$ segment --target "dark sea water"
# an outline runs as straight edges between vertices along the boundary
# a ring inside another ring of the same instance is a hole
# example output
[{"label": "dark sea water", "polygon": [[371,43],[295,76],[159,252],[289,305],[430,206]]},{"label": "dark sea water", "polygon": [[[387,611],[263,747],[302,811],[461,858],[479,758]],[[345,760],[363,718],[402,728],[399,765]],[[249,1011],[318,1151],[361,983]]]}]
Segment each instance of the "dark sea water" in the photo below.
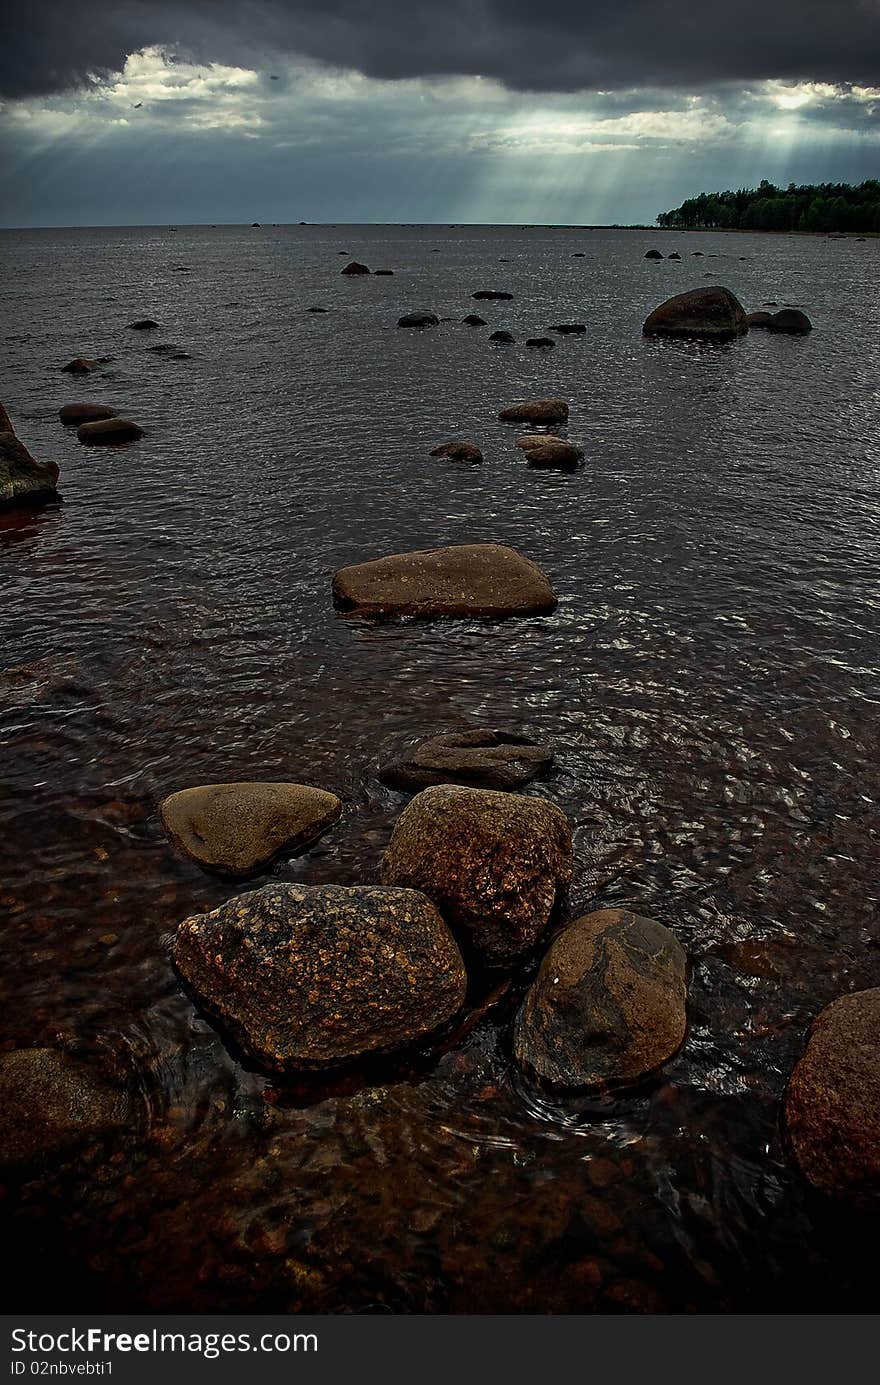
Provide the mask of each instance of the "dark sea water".
[{"label": "dark sea water", "polygon": [[[1,232],[2,398],[33,455],[59,463],[64,506],[0,522],[0,900],[3,951],[2,1038],[8,1046],[60,1045],[113,1072],[137,1094],[131,1130],[72,1153],[6,1188],[2,1233],[21,1308],[372,1312],[858,1311],[874,1306],[877,1223],[813,1201],[787,1163],[779,1125],[781,1093],[814,1014],[840,993],[880,984],[878,892],[880,513],[880,241],[569,230],[261,227]],[[183,993],[167,958],[176,924],[234,891],[175,854],[160,830],[155,806],[166,793],[198,782],[257,778],[306,780],[345,799],[344,818],[308,856],[274,868],[275,878],[316,883],[370,881],[405,798],[378,784],[376,766],[406,741],[431,731],[518,724],[556,747],[556,771],[525,790],[558,803],[575,828],[574,912],[626,904],[673,927],[692,957],[688,1040],[656,1083],[612,1102],[550,1098],[518,1076],[509,1058],[510,1025],[526,975],[453,1044],[327,1084],[273,1080],[241,1064]],[[400,550],[482,540],[509,542],[547,570],[561,598],[554,616],[497,623],[360,624],[333,613],[329,579],[338,566]],[[642,339],[642,318],[671,292],[722,282],[752,310],[768,300],[805,307],[816,327],[807,339],[753,334],[720,349]],[[497,410],[521,397],[561,394],[587,464],[573,476],[528,470]],[[145,427],[143,441],[118,449],[85,449],[56,410],[78,398],[110,403]],[[523,339],[567,319],[589,326],[545,355],[487,341],[499,326]],[[435,444],[461,436],[482,445],[484,465],[465,468],[427,455]],[[424,333],[398,330],[398,315],[424,306],[456,320]],[[85,381],[58,371],[74,355],[113,357]],[[342,278],[343,252],[395,277]],[[510,289],[513,302],[473,303],[479,288]],[[652,244],[682,252],[681,263],[642,259]],[[149,336],[125,327],[143,315],[162,324]],[[147,349],[162,341],[190,354],[179,361]],[[457,320],[476,309],[491,326],[473,330]]]}]

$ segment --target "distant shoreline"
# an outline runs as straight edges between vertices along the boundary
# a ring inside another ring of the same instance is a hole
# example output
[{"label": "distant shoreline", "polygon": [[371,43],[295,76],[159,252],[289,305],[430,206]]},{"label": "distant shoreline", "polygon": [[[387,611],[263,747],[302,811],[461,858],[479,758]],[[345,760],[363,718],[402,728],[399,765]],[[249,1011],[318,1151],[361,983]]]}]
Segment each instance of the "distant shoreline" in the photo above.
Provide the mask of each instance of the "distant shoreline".
[{"label": "distant shoreline", "polygon": [[180,230],[234,229],[249,230],[293,229],[298,230],[325,230],[369,228],[435,230],[530,230],[584,232],[602,231],[637,232],[670,235],[715,235],[795,237],[799,238],[861,240],[880,238],[879,231],[841,232],[745,228],[667,227],[637,223],[633,224],[503,223],[445,223],[321,222],[263,223],[196,223],[180,222],[172,225],[164,223],[141,224],[0,226],[0,233],[43,231],[110,231],[149,230],[173,232]]}]

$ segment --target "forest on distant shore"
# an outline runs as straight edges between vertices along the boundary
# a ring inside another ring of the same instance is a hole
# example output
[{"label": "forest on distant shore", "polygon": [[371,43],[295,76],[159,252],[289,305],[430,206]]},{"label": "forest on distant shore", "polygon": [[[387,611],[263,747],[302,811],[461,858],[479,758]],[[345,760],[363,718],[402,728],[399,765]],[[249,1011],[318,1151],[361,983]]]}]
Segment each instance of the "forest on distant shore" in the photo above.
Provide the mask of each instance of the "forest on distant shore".
[{"label": "forest on distant shore", "polygon": [[880,232],[880,181],[873,179],[854,186],[849,184],[788,185],[784,190],[763,179],[758,188],[702,194],[685,200],[680,207],[657,215],[657,226],[671,229],[726,229],[816,232]]}]

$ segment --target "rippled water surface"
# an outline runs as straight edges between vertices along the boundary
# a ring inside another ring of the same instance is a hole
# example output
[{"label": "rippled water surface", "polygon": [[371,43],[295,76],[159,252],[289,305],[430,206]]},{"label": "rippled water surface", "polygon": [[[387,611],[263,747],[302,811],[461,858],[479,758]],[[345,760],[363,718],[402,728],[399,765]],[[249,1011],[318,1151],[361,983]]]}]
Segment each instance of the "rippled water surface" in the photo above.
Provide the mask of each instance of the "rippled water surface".
[{"label": "rippled water surface", "polygon": [[[877,906],[880,274],[880,241],[534,229],[221,227],[2,233],[2,398],[33,455],[59,462],[64,506],[0,521],[0,898],[5,1046],[59,1045],[110,1069],[138,1094],[131,1130],[67,1156],[6,1190],[3,1233],[24,1306],[64,1308],[451,1312],[864,1309],[874,1294],[861,1262],[878,1229],[812,1202],[784,1160],[779,1100],[812,1016],[838,993],[880,983]],[[311,882],[371,880],[404,799],[376,781],[378,762],[426,731],[520,725],[556,747],[555,772],[526,790],[556,801],[574,824],[577,863],[572,910],[628,904],[672,926],[693,964],[688,1042],[656,1084],[610,1103],[549,1099],[512,1069],[508,1034],[525,976],[448,1046],[323,1085],[278,1081],[242,1065],[182,992],[167,957],[176,923],[231,892],[170,849],[156,820],[157,801],[187,784],[239,778],[302,779],[337,791],[347,804],[342,820],[307,857],[275,867],[275,878]],[[509,542],[545,567],[561,598],[549,619],[370,626],[333,613],[329,579],[337,566],[403,549],[481,540]],[[807,339],[758,333],[719,349],[642,339],[643,316],[672,291],[723,282],[752,310],[768,300],[805,307],[816,327]],[[520,397],[563,395],[587,464],[574,476],[528,471],[497,411]],[[85,449],[56,413],[77,398],[107,402],[145,427],[144,440],[120,449]],[[567,319],[589,325],[545,354],[487,341],[499,326],[523,339]],[[464,468],[427,455],[436,443],[461,436],[483,446],[483,466]],[[398,315],[423,306],[455,319],[425,333],[398,330]],[[83,382],[58,370],[74,355],[113,358]],[[395,277],[343,278],[341,251]],[[513,302],[472,303],[479,288],[510,289]],[[643,260],[650,244],[682,252],[682,262]],[[162,323],[149,337],[125,326],[146,315]],[[473,330],[458,320],[476,307],[491,325]],[[185,360],[148,350],[174,343]]]}]

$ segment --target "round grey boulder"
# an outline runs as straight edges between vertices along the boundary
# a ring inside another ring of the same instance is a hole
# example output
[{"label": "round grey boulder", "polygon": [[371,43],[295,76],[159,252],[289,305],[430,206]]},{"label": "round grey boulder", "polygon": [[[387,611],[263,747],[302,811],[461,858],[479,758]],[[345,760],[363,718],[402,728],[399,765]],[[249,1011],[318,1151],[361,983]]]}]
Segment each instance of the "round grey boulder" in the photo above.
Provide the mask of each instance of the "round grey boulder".
[{"label": "round grey boulder", "polygon": [[521,1067],[553,1088],[603,1088],[636,1083],[655,1072],[678,1051],[686,1032],[686,953],[674,935],[660,923],[622,909],[607,909],[576,919],[552,942],[515,1021],[514,1052]]}]

